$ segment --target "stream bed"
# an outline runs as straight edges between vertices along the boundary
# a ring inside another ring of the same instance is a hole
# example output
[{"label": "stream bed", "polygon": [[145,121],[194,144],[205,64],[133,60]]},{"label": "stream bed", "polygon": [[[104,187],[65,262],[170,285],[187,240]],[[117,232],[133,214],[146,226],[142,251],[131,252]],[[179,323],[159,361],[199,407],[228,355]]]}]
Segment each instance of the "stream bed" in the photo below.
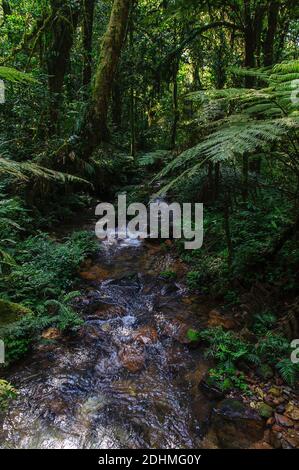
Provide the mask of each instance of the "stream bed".
[{"label": "stream bed", "polygon": [[198,390],[198,384],[206,370],[207,366],[201,352],[188,343],[187,332],[189,328],[203,328],[211,306],[205,304],[199,297],[191,297],[180,282],[163,280],[159,274],[177,263],[177,270],[183,269],[162,245],[128,239],[120,241],[112,240],[100,243],[98,256],[92,260],[87,260],[82,270],[82,297],[76,299],[75,307],[85,321],[79,332],[70,336],[58,336],[54,329],[45,334],[45,339],[26,360],[14,367],[7,378],[19,391],[18,398],[11,403],[0,436],[0,447],[5,448],[91,448],[104,449],[145,448],[200,448],[211,404]]}]

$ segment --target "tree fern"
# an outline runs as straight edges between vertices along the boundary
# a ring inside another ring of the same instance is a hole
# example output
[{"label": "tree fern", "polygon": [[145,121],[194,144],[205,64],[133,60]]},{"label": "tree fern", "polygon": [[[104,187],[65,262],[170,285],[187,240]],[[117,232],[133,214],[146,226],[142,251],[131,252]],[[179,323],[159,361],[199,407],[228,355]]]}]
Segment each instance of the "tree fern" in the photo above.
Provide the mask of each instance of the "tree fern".
[{"label": "tree fern", "polygon": [[63,184],[70,183],[77,183],[91,185],[88,181],[76,176],[61,172],[50,169],[39,165],[33,162],[17,162],[0,157],[0,174],[8,174],[14,177],[19,180],[27,181],[32,178],[36,178],[40,180],[45,180],[63,183]]},{"label": "tree fern", "polygon": [[[249,74],[263,80],[268,86],[262,89],[238,89],[212,90],[207,93],[201,92],[189,94],[188,98],[197,101],[201,104],[204,116],[199,122],[205,122],[206,129],[210,128],[210,132],[196,145],[183,152],[166,166],[154,179],[158,179],[179,172],[176,176],[161,189],[159,193],[165,193],[181,179],[188,178],[201,170],[204,164],[209,161],[218,162],[228,162],[235,161],[244,154],[252,154],[269,149],[273,144],[288,139],[292,141],[292,152],[297,152],[296,133],[299,123],[297,110],[299,100],[292,100],[291,92],[293,88],[294,80],[299,80],[299,60],[280,64],[271,69],[234,71],[236,73]],[[219,103],[227,117],[222,117],[219,111],[216,119],[209,111],[216,108],[212,103]]]},{"label": "tree fern", "polygon": [[31,74],[22,72],[10,67],[0,66],[0,79],[8,81],[14,83],[20,83],[24,84],[29,83],[37,83],[37,81],[33,78]]}]

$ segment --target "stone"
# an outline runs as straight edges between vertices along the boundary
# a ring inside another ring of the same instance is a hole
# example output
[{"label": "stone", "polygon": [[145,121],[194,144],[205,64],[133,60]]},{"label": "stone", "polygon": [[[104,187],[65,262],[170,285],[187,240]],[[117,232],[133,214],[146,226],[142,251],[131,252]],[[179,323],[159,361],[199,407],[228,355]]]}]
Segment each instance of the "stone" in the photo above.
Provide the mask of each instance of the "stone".
[{"label": "stone", "polygon": [[135,345],[124,345],[120,350],[118,355],[121,362],[124,368],[125,368],[130,372],[134,373],[138,372],[143,369],[145,362],[145,357],[143,349]]},{"label": "stone", "polygon": [[143,326],[134,332],[133,337],[134,341],[138,342],[144,345],[153,344],[157,342],[158,338],[158,334],[156,329],[150,326]]},{"label": "stone", "polygon": [[202,380],[199,385],[199,390],[210,400],[220,400],[225,397],[225,392],[222,390],[215,384],[211,381],[209,376],[207,373]]},{"label": "stone", "polygon": [[237,449],[248,448],[258,441],[262,440],[264,433],[264,423],[263,421],[256,411],[246,406],[241,402],[231,398],[221,401],[217,407],[213,409],[211,423],[212,429],[217,437],[218,444],[222,448],[228,448]]},{"label": "stone", "polygon": [[292,403],[288,403],[287,407],[286,405],[285,414],[286,416],[295,421],[299,421],[299,408]]},{"label": "stone", "polygon": [[267,364],[261,364],[263,365],[259,366],[256,372],[258,376],[264,380],[268,380],[272,378],[274,375],[272,368]]},{"label": "stone", "polygon": [[269,441],[270,441],[270,445],[275,449],[279,449],[282,447],[282,443],[281,440],[282,434],[276,431],[272,428],[270,432]]},{"label": "stone", "polygon": [[193,341],[188,337],[188,331],[190,330],[190,326],[180,320],[176,319],[166,324],[163,331],[163,335],[168,336],[166,337],[171,337],[177,341],[182,344],[189,344]]},{"label": "stone", "polygon": [[60,338],[61,336],[61,331],[58,329],[53,327],[44,331],[41,336],[42,336],[43,339],[50,340],[56,340]]},{"label": "stone", "polygon": [[265,403],[259,403],[258,407],[257,408],[258,412],[261,417],[266,419],[270,418],[273,414],[274,413],[274,409],[272,407]]},{"label": "stone", "polygon": [[250,449],[267,450],[273,449],[273,447],[268,443],[264,441],[259,441],[251,446],[250,445]]},{"label": "stone", "polygon": [[283,441],[288,442],[286,443],[290,446],[287,448],[294,448],[298,449],[299,447],[299,432],[294,430],[289,429],[287,432],[283,434]]},{"label": "stone", "polygon": [[104,269],[99,266],[95,265],[96,266],[88,267],[88,270],[84,270],[79,273],[81,278],[88,281],[101,281],[105,280],[109,278],[110,274],[107,270]]},{"label": "stone", "polygon": [[275,413],[275,417],[276,423],[280,426],[288,427],[292,427],[294,423],[293,422],[293,421],[286,416]]},{"label": "stone", "polygon": [[96,307],[96,309],[92,314],[94,317],[99,318],[104,320],[108,320],[113,318],[122,317],[126,315],[126,311],[124,307],[119,306],[115,305],[104,304],[102,303]]},{"label": "stone", "polygon": [[270,388],[269,392],[273,397],[277,397],[277,398],[281,396],[281,392],[282,393],[280,388],[275,386],[274,386]]},{"label": "stone", "polygon": [[218,327],[220,326],[227,330],[231,330],[235,328],[237,326],[236,325],[235,321],[231,318],[223,315],[217,310],[211,310],[208,316],[209,317],[208,322],[208,327]]}]

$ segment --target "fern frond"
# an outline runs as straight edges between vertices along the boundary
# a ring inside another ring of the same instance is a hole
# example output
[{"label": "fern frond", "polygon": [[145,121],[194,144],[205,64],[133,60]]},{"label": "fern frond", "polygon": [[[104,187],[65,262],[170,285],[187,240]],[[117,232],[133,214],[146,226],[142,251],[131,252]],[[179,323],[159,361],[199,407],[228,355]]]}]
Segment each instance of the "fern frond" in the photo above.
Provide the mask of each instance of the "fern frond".
[{"label": "fern frond", "polygon": [[28,84],[37,83],[37,80],[33,78],[30,74],[22,72],[10,67],[0,66],[0,79],[9,81],[10,82],[15,83]]}]

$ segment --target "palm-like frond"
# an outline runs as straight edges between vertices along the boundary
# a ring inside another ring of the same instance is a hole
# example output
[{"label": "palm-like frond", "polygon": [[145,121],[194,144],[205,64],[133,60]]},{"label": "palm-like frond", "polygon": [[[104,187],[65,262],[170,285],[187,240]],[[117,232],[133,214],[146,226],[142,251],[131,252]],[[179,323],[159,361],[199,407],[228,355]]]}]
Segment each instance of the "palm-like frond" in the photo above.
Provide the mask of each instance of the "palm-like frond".
[{"label": "palm-like frond", "polygon": [[86,184],[91,185],[88,181],[78,177],[65,173],[49,169],[32,162],[23,162],[21,163],[6,159],[7,158],[0,157],[0,174],[9,174],[17,179],[25,182],[34,177],[39,179],[63,183],[75,183]]},{"label": "palm-like frond", "polygon": [[34,83],[38,82],[32,77],[32,75],[27,73],[21,72],[15,69],[10,67],[0,66],[0,79],[10,81],[8,82],[17,83],[24,83],[22,84],[30,83]]},{"label": "palm-like frond", "polygon": [[[299,61],[293,61],[280,64],[271,69],[264,69],[257,71],[252,70],[238,71],[242,74],[254,76],[267,82],[267,88],[259,89],[236,89],[214,90],[207,92],[199,92],[188,95],[189,99],[197,101],[201,104],[201,117],[198,121],[199,127],[204,125],[209,134],[203,140],[193,147],[183,152],[171,162],[157,175],[155,179],[179,172],[177,176],[161,189],[161,193],[166,192],[181,179],[189,177],[200,171],[204,163],[208,161],[219,162],[226,162],[233,161],[243,154],[251,154],[268,149],[270,144],[284,140],[298,129],[299,121],[298,113],[299,99],[295,100],[292,92],[294,85],[299,83]],[[218,109],[218,114],[211,111],[217,109],[216,103],[221,107],[227,115],[224,119]]]}]

